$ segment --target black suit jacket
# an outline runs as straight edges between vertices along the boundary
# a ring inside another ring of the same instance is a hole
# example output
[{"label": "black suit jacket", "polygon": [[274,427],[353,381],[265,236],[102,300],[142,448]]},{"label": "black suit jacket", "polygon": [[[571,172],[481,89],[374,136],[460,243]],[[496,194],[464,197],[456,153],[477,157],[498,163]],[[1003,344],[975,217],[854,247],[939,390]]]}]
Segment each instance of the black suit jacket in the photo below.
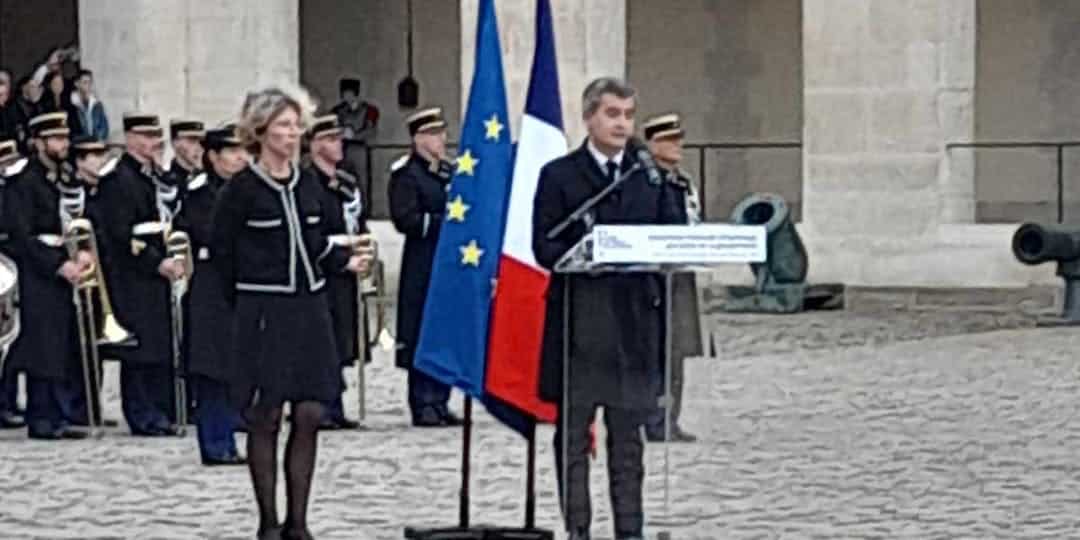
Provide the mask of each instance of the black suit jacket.
[{"label": "black suit jacket", "polygon": [[[663,288],[661,278],[652,274],[553,275],[548,292],[541,371],[540,394],[544,400],[559,402],[563,392],[564,294],[569,286],[570,310],[569,338],[571,374],[569,378],[572,403],[585,399],[621,408],[649,408],[655,406],[658,383],[655,376],[655,362],[661,352]],[[609,181],[583,143],[577,150],[546,165],[542,169],[534,202],[533,225],[533,250],[538,262],[550,271],[561,256],[579,241],[587,232],[586,224],[578,222],[554,239],[547,239],[548,232],[588,199],[604,189]],[[640,169],[590,211],[595,224],[674,224],[682,222],[674,191],[668,182],[654,182]],[[637,163],[631,152],[626,152],[621,167],[624,173]]]}]

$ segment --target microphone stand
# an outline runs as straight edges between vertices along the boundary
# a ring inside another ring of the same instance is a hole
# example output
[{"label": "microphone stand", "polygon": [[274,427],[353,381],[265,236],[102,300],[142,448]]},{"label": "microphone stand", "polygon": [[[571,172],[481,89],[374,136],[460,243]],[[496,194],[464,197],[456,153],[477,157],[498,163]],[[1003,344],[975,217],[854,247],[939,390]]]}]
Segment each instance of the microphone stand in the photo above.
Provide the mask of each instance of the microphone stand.
[{"label": "microphone stand", "polygon": [[560,235],[568,227],[583,218],[585,214],[591,210],[629,178],[634,173],[643,168],[642,164],[638,162],[625,172],[621,174],[612,182],[602,190],[585,201],[566,218],[550,230],[546,235],[547,240],[552,240]]}]

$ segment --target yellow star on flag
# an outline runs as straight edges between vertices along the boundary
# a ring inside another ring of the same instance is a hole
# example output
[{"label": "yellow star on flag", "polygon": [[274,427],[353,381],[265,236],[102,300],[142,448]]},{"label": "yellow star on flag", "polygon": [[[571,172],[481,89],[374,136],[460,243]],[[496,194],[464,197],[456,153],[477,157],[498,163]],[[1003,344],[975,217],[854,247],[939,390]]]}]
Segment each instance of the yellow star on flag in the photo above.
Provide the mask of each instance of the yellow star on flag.
[{"label": "yellow star on flag", "polygon": [[485,139],[492,139],[498,142],[501,132],[505,126],[500,123],[497,115],[494,113],[490,120],[485,121],[484,123],[486,130]]},{"label": "yellow star on flag", "polygon": [[466,174],[472,176],[474,175],[474,168],[478,165],[479,161],[472,156],[470,150],[466,149],[464,154],[457,159],[457,174]]},{"label": "yellow star on flag", "polygon": [[469,210],[470,206],[464,203],[462,198],[459,194],[452,202],[447,204],[448,215],[448,219],[452,221],[464,222],[466,213]]},{"label": "yellow star on flag", "polygon": [[475,240],[471,240],[467,245],[458,247],[462,254],[462,264],[475,266],[479,266],[480,258],[485,251],[479,248]]}]

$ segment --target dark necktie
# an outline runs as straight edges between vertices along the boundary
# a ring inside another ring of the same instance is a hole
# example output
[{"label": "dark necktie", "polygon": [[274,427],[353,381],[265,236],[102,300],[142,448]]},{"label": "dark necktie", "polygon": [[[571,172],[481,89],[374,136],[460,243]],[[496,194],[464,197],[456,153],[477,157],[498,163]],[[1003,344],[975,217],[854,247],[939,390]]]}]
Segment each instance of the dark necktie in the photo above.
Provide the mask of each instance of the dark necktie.
[{"label": "dark necktie", "polygon": [[610,160],[606,163],[607,178],[609,183],[615,182],[618,169],[618,165],[614,161]]}]

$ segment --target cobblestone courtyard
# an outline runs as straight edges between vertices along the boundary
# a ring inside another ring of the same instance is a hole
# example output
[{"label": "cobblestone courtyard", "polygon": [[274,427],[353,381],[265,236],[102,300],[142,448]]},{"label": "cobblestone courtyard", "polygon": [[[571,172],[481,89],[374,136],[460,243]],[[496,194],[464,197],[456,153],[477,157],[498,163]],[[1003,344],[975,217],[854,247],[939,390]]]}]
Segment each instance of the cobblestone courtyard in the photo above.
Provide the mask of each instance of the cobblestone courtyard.
[{"label": "cobblestone courtyard", "polygon": [[[699,444],[670,446],[670,507],[665,510],[663,446],[648,447],[647,510],[650,534],[669,529],[677,539],[784,538],[1080,539],[1080,402],[1080,376],[1074,351],[1080,344],[1076,329],[1029,329],[1022,318],[968,314],[899,314],[880,316],[833,312],[781,317],[715,315],[719,358],[688,361],[684,426],[701,437]],[[255,517],[246,468],[210,469],[199,466],[195,439],[136,439],[116,430],[100,441],[46,443],[26,440],[23,432],[0,432],[0,532],[1,538],[252,538]],[[403,524],[448,525],[456,521],[460,431],[422,431],[407,427],[403,376],[384,354],[369,371],[368,431],[324,433],[312,506],[311,527],[319,539],[400,539]],[[522,520],[525,443],[480,410],[474,442],[473,522],[517,524]],[[539,430],[539,522],[558,529],[550,426]],[[602,451],[594,466],[595,536],[611,535]],[[109,416],[120,419],[115,367],[110,362],[107,387]]]}]

